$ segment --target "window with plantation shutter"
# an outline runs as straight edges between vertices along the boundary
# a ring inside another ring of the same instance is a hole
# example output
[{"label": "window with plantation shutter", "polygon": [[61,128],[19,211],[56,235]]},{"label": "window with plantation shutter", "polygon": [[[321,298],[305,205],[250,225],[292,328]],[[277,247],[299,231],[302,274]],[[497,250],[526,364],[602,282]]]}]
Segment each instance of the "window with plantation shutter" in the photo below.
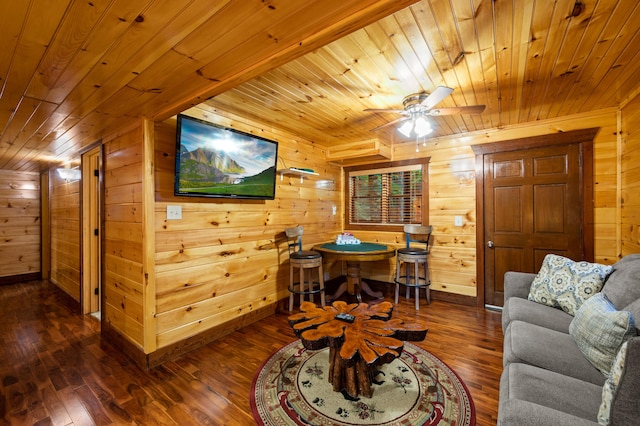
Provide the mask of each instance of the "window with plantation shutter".
[{"label": "window with plantation shutter", "polygon": [[406,224],[418,224],[427,223],[424,219],[425,210],[424,203],[428,197],[426,193],[425,172],[426,166],[422,164],[411,164],[409,165],[395,166],[373,169],[347,170],[347,222],[347,227],[351,229],[372,229],[376,227],[383,229],[387,227],[401,227]]}]

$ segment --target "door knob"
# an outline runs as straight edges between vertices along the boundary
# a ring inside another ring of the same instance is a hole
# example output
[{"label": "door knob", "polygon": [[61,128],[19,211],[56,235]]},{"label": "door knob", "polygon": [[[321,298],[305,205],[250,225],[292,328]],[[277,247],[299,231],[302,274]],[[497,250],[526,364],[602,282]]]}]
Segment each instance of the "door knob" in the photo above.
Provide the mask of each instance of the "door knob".
[{"label": "door knob", "polygon": [[489,248],[493,248],[494,246],[494,245],[493,241],[489,241],[488,240],[487,245]]}]

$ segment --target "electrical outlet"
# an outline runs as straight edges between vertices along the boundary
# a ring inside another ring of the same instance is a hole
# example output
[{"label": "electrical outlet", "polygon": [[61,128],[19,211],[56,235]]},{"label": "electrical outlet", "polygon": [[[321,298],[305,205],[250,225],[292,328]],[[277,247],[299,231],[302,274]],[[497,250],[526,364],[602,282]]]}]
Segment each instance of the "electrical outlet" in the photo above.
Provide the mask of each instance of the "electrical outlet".
[{"label": "electrical outlet", "polygon": [[463,220],[462,216],[455,216],[454,219],[454,225],[458,227],[464,226],[463,225]]},{"label": "electrical outlet", "polygon": [[167,207],[167,211],[166,216],[167,220],[178,220],[182,219],[182,207],[180,206],[174,206],[168,205]]},{"label": "electrical outlet", "polygon": [[324,272],[324,276],[323,279],[324,281],[328,281],[330,278],[330,273],[328,272]]},{"label": "electrical outlet", "polygon": [[337,208],[336,206],[332,206],[332,214],[335,216],[337,213]]}]

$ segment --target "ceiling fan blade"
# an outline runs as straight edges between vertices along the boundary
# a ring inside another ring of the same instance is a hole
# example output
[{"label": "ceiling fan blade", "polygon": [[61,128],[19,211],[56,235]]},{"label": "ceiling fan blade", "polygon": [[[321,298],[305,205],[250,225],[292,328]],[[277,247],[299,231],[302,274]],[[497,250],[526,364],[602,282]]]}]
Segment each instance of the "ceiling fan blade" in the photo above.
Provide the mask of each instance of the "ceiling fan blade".
[{"label": "ceiling fan blade", "polygon": [[478,114],[482,113],[485,109],[485,105],[477,105],[473,106],[452,107],[448,108],[432,109],[428,111],[428,115],[435,116],[447,115],[466,114]]},{"label": "ceiling fan blade", "polygon": [[397,119],[382,125],[372,129],[369,131],[376,131],[382,128],[398,123],[406,120],[410,118],[408,117],[402,117]]},{"label": "ceiling fan blade", "polygon": [[408,114],[405,110],[391,109],[381,109],[369,108],[362,111],[369,112],[384,112],[397,113],[405,115],[409,115]]},{"label": "ceiling fan blade", "polygon": [[420,104],[428,109],[432,108],[437,104],[452,93],[454,89],[447,87],[443,86],[439,86],[430,94],[427,97],[427,98]]}]

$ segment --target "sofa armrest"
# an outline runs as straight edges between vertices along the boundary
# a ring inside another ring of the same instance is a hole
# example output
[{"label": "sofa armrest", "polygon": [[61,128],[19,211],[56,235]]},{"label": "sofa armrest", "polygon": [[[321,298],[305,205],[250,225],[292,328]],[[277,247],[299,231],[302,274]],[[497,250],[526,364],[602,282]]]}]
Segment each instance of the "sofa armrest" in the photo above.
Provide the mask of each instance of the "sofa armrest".
[{"label": "sofa armrest", "polygon": [[543,425],[566,426],[574,426],[578,425],[585,426],[597,426],[598,423],[531,402],[522,400],[507,400],[502,403],[500,407],[497,424],[499,426],[538,426]]},{"label": "sofa armrest", "polygon": [[504,280],[504,298],[505,302],[509,297],[517,297],[527,299],[530,289],[531,284],[537,274],[509,271],[505,273]]},{"label": "sofa armrest", "polygon": [[625,359],[625,365],[612,405],[610,425],[619,425],[634,424],[640,416],[640,386],[637,385],[640,383],[640,337],[634,337],[628,341],[627,352]]}]

